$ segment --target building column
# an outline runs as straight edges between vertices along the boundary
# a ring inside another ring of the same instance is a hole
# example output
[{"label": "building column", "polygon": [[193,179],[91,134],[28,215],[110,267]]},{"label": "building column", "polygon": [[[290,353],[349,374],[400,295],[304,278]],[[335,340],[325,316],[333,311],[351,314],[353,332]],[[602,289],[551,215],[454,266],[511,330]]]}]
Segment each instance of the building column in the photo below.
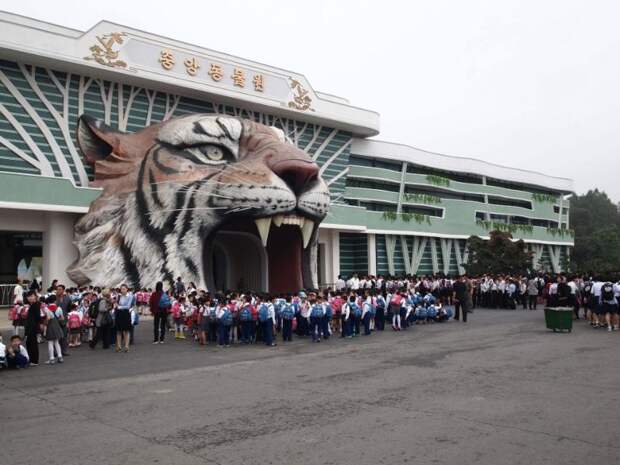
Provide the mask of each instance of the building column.
[{"label": "building column", "polygon": [[60,283],[67,285],[74,285],[75,283],[69,279],[66,273],[66,269],[74,262],[77,257],[77,250],[73,244],[74,225],[77,218],[74,214],[64,213],[47,213],[47,226],[43,234],[43,289],[46,289],[54,279],[58,279]]},{"label": "building column", "polygon": [[329,282],[336,282],[340,273],[340,238],[338,230],[330,230],[331,239],[330,243],[331,251],[331,271],[332,275]]},{"label": "building column", "polygon": [[377,274],[376,259],[376,234],[367,234],[367,252],[368,256],[367,260],[368,266],[368,274],[373,276]]}]

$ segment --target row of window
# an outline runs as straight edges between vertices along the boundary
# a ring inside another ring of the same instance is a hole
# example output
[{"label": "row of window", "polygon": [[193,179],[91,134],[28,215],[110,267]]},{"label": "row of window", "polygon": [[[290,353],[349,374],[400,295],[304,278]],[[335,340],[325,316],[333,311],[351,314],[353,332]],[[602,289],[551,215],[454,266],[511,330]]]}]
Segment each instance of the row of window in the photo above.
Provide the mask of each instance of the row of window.
[{"label": "row of window", "polygon": [[[440,199],[449,199],[469,201],[484,203],[484,195],[467,193],[456,192],[432,186],[419,187],[406,185],[404,190],[405,195],[423,195],[436,197]],[[399,184],[367,179],[347,178],[347,187],[375,189],[392,192],[399,192],[400,188]],[[526,200],[506,198],[492,195],[488,195],[488,204],[511,206],[532,210],[532,203]]]},{"label": "row of window", "polygon": [[[482,176],[473,174],[449,172],[414,164],[408,163],[407,168],[407,173],[415,174],[439,176],[454,181],[472,184],[477,184],[481,185],[483,182]],[[352,154],[349,159],[350,165],[370,167],[386,169],[401,172],[402,170],[402,162],[383,160],[358,156]],[[532,187],[504,180],[486,177],[486,183],[487,185],[532,193],[557,195],[557,192],[536,187]]]},{"label": "row of window", "polygon": [[[477,211],[475,215],[476,220],[484,221],[489,220],[493,222],[499,222],[507,224],[522,225],[527,225],[550,228],[558,228],[558,222],[553,220],[540,219],[534,218],[534,219],[525,217],[491,213],[487,219],[487,213],[483,212]],[[566,223],[562,223],[562,229],[567,227]]]},{"label": "row of window", "polygon": [[[370,211],[393,212],[397,211],[396,205],[378,202],[346,200],[348,203],[355,206],[363,207]],[[429,216],[442,218],[443,214],[443,210],[439,208],[428,207],[424,206],[411,206],[403,205],[401,211],[408,214],[421,214]]]}]

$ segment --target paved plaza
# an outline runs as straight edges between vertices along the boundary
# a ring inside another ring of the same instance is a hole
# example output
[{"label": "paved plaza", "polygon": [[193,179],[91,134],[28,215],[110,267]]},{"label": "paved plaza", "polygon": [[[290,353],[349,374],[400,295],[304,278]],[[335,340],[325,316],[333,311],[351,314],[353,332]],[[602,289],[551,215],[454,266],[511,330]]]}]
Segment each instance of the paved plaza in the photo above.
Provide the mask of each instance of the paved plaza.
[{"label": "paved plaza", "polygon": [[170,340],[164,345],[150,345],[151,326],[146,322],[139,327],[137,346],[128,354],[76,348],[63,365],[41,366],[17,372],[0,372],[2,434],[0,438],[0,463],[93,464],[175,464],[391,464],[567,464],[590,465],[620,463],[619,419],[620,374],[618,356],[620,334],[592,330],[580,320],[571,334],[555,334],[545,330],[542,312],[477,310],[467,325],[454,322],[416,327],[407,332],[376,334],[351,340],[332,340],[315,345],[304,339],[274,348],[259,346],[220,349]]}]

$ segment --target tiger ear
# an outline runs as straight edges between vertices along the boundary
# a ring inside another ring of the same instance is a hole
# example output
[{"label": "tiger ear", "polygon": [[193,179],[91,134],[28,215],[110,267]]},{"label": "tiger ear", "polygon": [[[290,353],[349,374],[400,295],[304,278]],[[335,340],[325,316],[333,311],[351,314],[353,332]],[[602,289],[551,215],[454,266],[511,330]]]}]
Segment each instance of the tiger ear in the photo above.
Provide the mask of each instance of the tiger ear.
[{"label": "tiger ear", "polygon": [[105,159],[113,152],[121,155],[122,150],[123,140],[126,136],[124,132],[116,130],[101,121],[90,116],[84,114],[79,117],[76,136],[79,147],[86,158],[91,164]]}]

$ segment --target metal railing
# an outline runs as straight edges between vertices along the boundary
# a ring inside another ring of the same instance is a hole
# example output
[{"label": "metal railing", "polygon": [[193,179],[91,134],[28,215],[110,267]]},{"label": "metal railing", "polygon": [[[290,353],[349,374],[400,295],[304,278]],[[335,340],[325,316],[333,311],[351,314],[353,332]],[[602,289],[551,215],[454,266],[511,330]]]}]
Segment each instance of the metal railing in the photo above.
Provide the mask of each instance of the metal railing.
[{"label": "metal railing", "polygon": [[13,292],[16,284],[0,284],[0,307],[7,307],[13,305]]}]

